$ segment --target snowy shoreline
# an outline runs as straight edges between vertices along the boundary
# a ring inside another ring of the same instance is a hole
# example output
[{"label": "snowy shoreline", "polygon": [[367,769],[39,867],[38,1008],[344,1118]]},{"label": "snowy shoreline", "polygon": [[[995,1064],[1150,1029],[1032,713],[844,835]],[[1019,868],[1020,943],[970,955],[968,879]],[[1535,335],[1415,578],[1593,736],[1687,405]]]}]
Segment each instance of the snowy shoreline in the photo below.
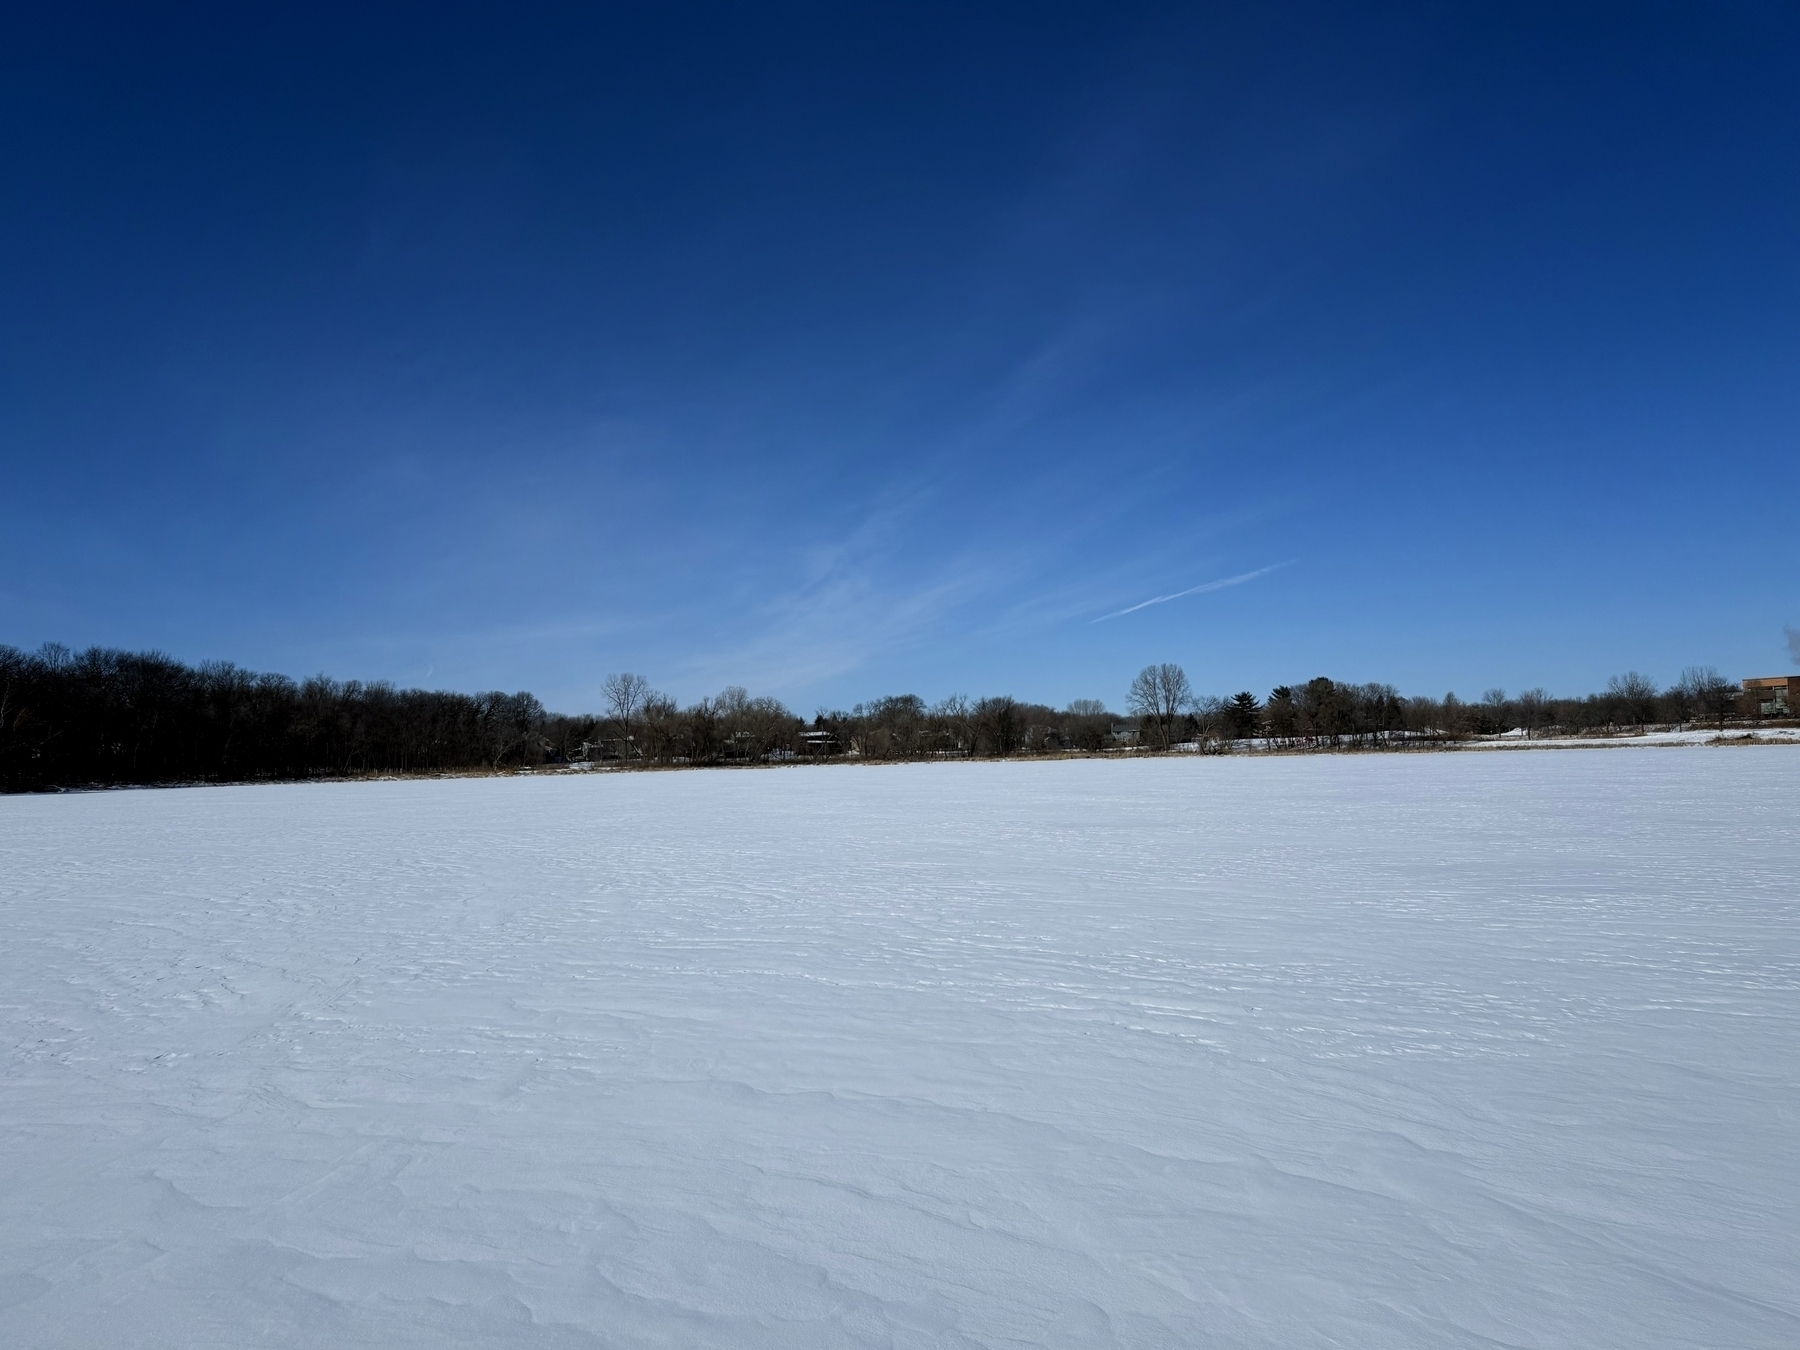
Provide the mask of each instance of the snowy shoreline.
[{"label": "snowy shoreline", "polygon": [[1646,748],[1737,748],[1800,745],[1800,728],[1777,727],[1752,732],[1679,730],[1602,736],[1537,738],[1499,736],[1460,740],[1418,740],[1369,745],[1271,745],[1265,742],[1232,742],[1227,751],[1207,753],[1197,742],[1178,743],[1165,753],[1133,748],[1098,752],[1066,751],[995,758],[948,756],[937,759],[867,759],[857,755],[744,763],[680,764],[581,763],[492,769],[442,770],[415,774],[385,773],[216,782],[207,780],[141,784],[84,784],[25,790],[0,796],[44,796],[199,788],[319,785],[682,773],[694,771],[739,771],[853,766],[1039,764],[1078,762],[1148,762],[1163,758],[1262,759],[1326,756],[1426,755],[1435,753]]}]

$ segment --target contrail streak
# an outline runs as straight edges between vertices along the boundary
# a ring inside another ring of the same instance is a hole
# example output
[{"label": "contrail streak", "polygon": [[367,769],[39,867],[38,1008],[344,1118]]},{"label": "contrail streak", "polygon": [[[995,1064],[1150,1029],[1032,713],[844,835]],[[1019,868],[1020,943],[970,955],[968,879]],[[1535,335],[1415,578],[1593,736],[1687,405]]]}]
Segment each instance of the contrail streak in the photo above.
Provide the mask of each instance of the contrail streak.
[{"label": "contrail streak", "polygon": [[1090,621],[1097,623],[1124,616],[1145,608],[1188,596],[1220,590],[1242,584],[1290,564],[1283,562],[1231,577],[1205,583],[1170,594],[1154,597]]}]

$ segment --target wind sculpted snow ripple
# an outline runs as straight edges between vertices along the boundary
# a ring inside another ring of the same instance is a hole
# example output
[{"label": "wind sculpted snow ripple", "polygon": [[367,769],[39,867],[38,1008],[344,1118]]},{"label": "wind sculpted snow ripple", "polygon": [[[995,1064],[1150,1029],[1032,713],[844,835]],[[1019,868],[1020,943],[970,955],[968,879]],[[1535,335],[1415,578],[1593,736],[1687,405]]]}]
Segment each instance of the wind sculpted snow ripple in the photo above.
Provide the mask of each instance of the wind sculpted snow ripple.
[{"label": "wind sculpted snow ripple", "polygon": [[1800,1343],[1799,755],[1771,750],[912,766],[230,788],[0,799],[0,1017],[8,1053],[0,1088],[0,1344],[11,1346],[1789,1346]]}]

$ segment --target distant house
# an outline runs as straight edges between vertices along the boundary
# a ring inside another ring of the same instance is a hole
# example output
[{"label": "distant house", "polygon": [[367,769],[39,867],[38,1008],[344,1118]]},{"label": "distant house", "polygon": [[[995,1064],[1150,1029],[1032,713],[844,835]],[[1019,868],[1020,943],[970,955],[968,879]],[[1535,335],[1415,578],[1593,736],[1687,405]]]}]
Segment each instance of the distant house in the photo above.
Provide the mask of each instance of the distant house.
[{"label": "distant house", "polygon": [[1742,682],[1743,692],[1740,698],[1741,711],[1747,716],[1776,717],[1791,717],[1800,707],[1800,676],[1746,677]]},{"label": "distant house", "polygon": [[1137,746],[1140,738],[1138,725],[1131,723],[1114,723],[1110,730],[1110,740],[1116,746]]}]

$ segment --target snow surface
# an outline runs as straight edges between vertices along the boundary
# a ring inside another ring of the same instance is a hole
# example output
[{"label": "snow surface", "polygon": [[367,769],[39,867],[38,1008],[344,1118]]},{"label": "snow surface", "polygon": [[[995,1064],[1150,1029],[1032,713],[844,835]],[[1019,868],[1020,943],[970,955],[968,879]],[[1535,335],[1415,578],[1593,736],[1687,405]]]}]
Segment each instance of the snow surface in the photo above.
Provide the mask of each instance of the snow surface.
[{"label": "snow surface", "polygon": [[1350,756],[830,768],[150,791],[0,799],[0,1215],[0,1346],[50,1346],[1793,1346],[1800,1343],[1800,753]]}]

